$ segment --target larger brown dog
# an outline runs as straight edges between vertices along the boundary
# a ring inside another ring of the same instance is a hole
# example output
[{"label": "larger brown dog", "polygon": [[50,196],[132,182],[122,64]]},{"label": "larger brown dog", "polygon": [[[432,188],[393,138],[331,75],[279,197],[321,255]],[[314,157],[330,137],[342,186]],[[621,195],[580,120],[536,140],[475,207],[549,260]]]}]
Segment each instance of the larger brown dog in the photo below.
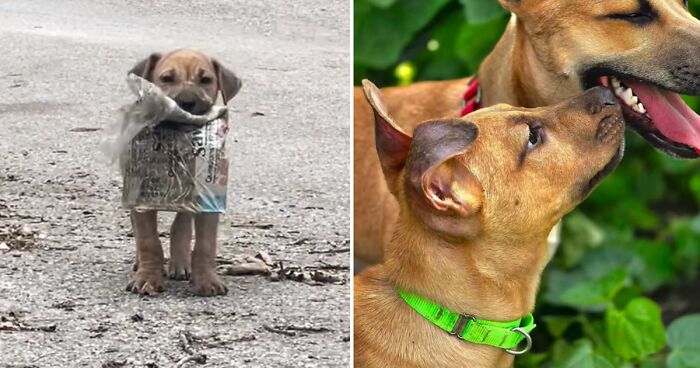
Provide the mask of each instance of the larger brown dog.
[{"label": "larger brown dog", "polygon": [[[604,177],[613,170],[622,157],[624,121],[613,94],[607,88],[597,87],[574,99],[556,106],[531,110],[500,105],[471,114],[467,118],[434,120],[420,125],[411,137],[402,132],[391,119],[376,87],[367,83],[367,94],[376,110],[377,150],[388,188],[399,200],[400,214],[392,239],[385,249],[384,264],[369,268],[354,280],[354,350],[356,366],[365,368],[510,367],[514,360],[505,350],[463,341],[425,320],[398,295],[397,290],[409,291],[442,306],[436,315],[444,315],[445,310],[489,321],[512,321],[527,315],[533,308],[541,273],[548,259],[546,238],[553,226],[587,196]],[[475,329],[474,322],[462,328]]]},{"label": "larger brown dog", "polygon": [[[630,0],[608,1],[572,0],[498,0],[514,14],[499,44],[482,65],[478,74],[482,95],[482,105],[489,106],[499,103],[528,107],[547,106],[579,94],[585,89],[601,84],[605,76],[618,77],[614,82],[606,82],[619,96],[626,122],[653,146],[672,156],[695,158],[700,147],[700,118],[686,106],[675,92],[696,95],[700,94],[700,22],[690,15],[683,0]],[[384,181],[375,148],[372,112],[360,89],[355,89],[354,153],[354,242],[355,256],[365,263],[375,263],[382,259],[382,246],[388,243],[398,215],[398,206]],[[430,119],[459,116],[468,78],[450,81],[418,83],[407,87],[383,89],[388,109],[409,135],[418,123]]]},{"label": "larger brown dog", "polygon": [[[155,53],[135,65],[130,71],[156,84],[183,109],[194,114],[203,114],[210,110],[217,98],[219,91],[226,103],[238,93],[242,85],[240,79],[216,60],[196,51],[181,49],[165,54]],[[170,247],[169,278],[181,280],[190,279],[197,294],[207,296],[226,294],[227,288],[215,273],[216,244],[219,215],[214,213],[194,214],[182,212],[176,215],[170,230]],[[136,243],[136,254],[135,275],[126,288],[135,293],[152,295],[163,289],[163,268],[164,257],[162,247],[158,236],[156,211],[139,212],[131,211],[131,217]],[[195,229],[195,244],[193,252],[191,247],[193,221]]]}]

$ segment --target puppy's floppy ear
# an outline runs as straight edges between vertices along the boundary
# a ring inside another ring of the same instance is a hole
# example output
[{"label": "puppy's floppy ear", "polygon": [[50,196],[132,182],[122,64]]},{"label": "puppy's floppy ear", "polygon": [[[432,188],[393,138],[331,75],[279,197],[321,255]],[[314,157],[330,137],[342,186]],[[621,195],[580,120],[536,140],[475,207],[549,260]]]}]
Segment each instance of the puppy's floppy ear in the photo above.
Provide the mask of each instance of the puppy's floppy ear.
[{"label": "puppy's floppy ear", "polygon": [[[413,141],[406,164],[407,184],[412,195],[417,199],[418,211],[430,218],[423,217],[430,226],[443,228],[435,217],[444,217],[463,218],[471,216],[480,210],[483,199],[483,189],[477,179],[468,169],[460,158],[478,137],[478,130],[475,124],[456,119],[429,122],[419,125],[414,132]],[[457,231],[457,227],[450,225],[441,230],[448,232]]]},{"label": "puppy's floppy ear", "polygon": [[401,130],[389,115],[380,91],[373,83],[367,80],[362,81],[365,96],[373,109],[375,121],[375,142],[383,173],[391,191],[396,194],[395,185],[398,177],[405,164],[411,144],[412,138]]},{"label": "puppy's floppy ear", "polygon": [[217,74],[218,87],[222,94],[225,103],[227,103],[238,93],[242,86],[242,81],[236,76],[234,72],[225,67],[215,59],[212,59],[212,63]]},{"label": "puppy's floppy ear", "polygon": [[150,56],[140,61],[132,67],[128,74],[132,73],[137,75],[149,81],[153,82],[153,71],[158,61],[162,58],[162,54],[158,53],[152,53]]}]

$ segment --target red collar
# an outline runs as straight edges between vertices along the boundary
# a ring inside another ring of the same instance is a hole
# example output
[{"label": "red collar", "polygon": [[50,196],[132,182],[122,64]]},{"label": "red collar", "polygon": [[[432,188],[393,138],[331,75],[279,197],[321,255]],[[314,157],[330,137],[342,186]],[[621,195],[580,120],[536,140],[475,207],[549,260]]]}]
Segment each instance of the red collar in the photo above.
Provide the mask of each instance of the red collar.
[{"label": "red collar", "polygon": [[461,116],[463,117],[481,108],[481,91],[478,79],[475,77],[470,80],[468,87],[462,98],[462,107]]}]

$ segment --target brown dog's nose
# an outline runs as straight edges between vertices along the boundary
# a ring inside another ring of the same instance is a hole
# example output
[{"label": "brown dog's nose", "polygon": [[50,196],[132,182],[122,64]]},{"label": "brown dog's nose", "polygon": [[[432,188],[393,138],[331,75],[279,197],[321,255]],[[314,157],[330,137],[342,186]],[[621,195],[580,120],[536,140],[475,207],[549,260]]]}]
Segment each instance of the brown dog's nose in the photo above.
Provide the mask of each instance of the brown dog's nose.
[{"label": "brown dog's nose", "polygon": [[574,104],[582,103],[585,111],[592,115],[598,114],[606,108],[611,107],[617,107],[618,103],[616,98],[610,89],[606,87],[601,86],[592,88],[586,91],[581,95],[574,99]]}]

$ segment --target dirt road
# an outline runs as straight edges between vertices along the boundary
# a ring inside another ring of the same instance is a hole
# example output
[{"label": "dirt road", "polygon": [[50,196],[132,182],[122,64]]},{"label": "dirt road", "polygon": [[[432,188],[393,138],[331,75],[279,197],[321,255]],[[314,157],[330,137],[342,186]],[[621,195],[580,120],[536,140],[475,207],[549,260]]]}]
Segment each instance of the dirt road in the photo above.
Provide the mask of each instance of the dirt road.
[{"label": "dirt road", "polygon": [[[190,295],[186,282],[170,282],[162,296],[146,298],[126,293],[134,247],[126,212],[119,207],[120,179],[115,169],[106,165],[98,149],[105,127],[116,120],[115,110],[132,99],[123,78],[133,63],[154,51],[165,51],[177,47],[196,47],[214,55],[244,79],[243,90],[231,103],[235,118],[228,144],[232,161],[228,211],[219,228],[221,264],[266,251],[278,267],[311,266],[348,280],[349,244],[350,25],[350,1],[215,0],[211,1],[7,0],[0,2],[0,225],[0,367],[198,367],[344,367],[349,363],[349,284],[269,280],[265,276],[223,277],[231,290],[226,297],[201,298]],[[161,215],[162,240],[166,245],[169,215]]]}]

